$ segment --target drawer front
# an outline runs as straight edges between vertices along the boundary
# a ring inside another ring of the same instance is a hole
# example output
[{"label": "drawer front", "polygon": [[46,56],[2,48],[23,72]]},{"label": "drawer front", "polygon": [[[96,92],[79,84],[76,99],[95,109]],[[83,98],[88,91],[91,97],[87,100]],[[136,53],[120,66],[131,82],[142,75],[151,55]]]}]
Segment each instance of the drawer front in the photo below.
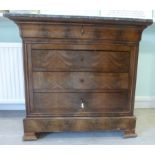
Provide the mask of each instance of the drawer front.
[{"label": "drawer front", "polygon": [[68,92],[73,92],[85,90],[97,90],[116,89],[128,89],[128,73],[108,73],[88,72],[33,72],[33,88],[35,92],[52,92],[59,91]]},{"label": "drawer front", "polygon": [[111,40],[115,40],[120,41],[118,40],[131,41],[138,41],[140,38],[139,30],[137,28],[133,27],[126,27],[118,25],[119,26],[105,25],[97,25],[89,24],[91,25],[79,24],[73,24],[69,23],[63,24],[48,24],[44,23],[36,24],[26,24],[26,23],[21,25],[22,31],[21,35],[26,38],[63,38],[68,39],[66,38],[77,39],[100,39]]},{"label": "drawer front", "polygon": [[86,51],[88,50],[32,50],[32,63],[33,71],[93,71],[114,72],[128,72],[129,68],[129,61],[130,53],[125,51],[121,52],[116,51],[116,52],[104,50],[98,51],[92,50]]},{"label": "drawer front", "polygon": [[33,100],[33,106],[32,113],[48,114],[53,115],[57,115],[61,116],[62,115],[83,116],[87,116],[91,115],[101,116],[105,114],[106,113],[111,113],[111,115],[114,115],[120,112],[124,112],[128,110],[129,106],[128,105],[128,97],[127,93],[123,92],[125,93],[34,93]]}]

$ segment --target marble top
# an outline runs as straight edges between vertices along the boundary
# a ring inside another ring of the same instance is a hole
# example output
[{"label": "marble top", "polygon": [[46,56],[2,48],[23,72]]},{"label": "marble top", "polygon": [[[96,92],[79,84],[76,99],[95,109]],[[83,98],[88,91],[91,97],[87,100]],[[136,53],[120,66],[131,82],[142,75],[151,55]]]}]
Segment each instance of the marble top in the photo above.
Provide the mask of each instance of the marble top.
[{"label": "marble top", "polygon": [[56,15],[38,14],[32,14],[14,13],[5,13],[4,16],[15,21],[25,20],[26,21],[59,21],[70,22],[68,21],[77,22],[88,22],[105,23],[118,23],[122,24],[141,25],[149,25],[153,23],[154,22],[150,19],[146,19],[132,18],[125,18],[111,17],[93,16],[83,16],[65,15]]}]

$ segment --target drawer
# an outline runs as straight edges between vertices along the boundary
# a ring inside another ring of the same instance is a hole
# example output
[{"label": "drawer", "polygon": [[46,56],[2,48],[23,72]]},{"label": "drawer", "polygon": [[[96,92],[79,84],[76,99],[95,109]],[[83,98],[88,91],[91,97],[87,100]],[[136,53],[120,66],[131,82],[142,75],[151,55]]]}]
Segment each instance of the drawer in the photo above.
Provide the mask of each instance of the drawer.
[{"label": "drawer", "polygon": [[59,91],[68,92],[73,92],[85,90],[85,91],[92,90],[98,90],[98,91],[110,89],[128,89],[128,73],[109,73],[91,72],[33,72],[33,88],[35,92],[55,92]]},{"label": "drawer", "polygon": [[114,72],[128,72],[129,68],[130,52],[124,52],[126,51],[118,52],[120,51],[101,50],[95,51],[97,50],[63,50],[57,49],[59,50],[54,50],[50,49],[52,50],[32,50],[32,65],[33,71],[93,71]]},{"label": "drawer", "polygon": [[26,23],[21,25],[22,33],[20,34],[26,38],[56,38],[75,39],[98,39],[111,40],[115,40],[120,41],[118,40],[129,41],[138,41],[140,38],[139,31],[137,28],[130,26],[131,27],[126,27],[118,25],[113,26],[111,25],[107,25],[107,24],[100,26],[102,25],[92,24],[77,24],[69,23],[63,24],[65,23],[60,24],[54,23],[56,24],[48,24],[44,23],[36,24],[26,24]]},{"label": "drawer", "polygon": [[94,116],[92,115],[100,116],[104,115],[106,113],[111,113],[111,115],[118,114],[119,112],[123,112],[127,111],[129,107],[128,102],[128,97],[127,93],[123,92],[125,93],[34,93],[33,100],[33,106],[32,113],[48,114],[61,116],[62,115],[84,116],[90,116],[88,115]]}]

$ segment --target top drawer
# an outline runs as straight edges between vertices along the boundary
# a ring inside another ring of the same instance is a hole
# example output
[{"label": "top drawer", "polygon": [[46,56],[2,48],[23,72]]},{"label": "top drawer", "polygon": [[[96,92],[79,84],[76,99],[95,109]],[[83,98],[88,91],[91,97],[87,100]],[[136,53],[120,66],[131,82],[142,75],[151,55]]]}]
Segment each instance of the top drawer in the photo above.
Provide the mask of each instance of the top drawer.
[{"label": "top drawer", "polygon": [[116,25],[118,26],[108,25],[102,25],[84,24],[63,23],[59,24],[58,23],[52,24],[41,23],[39,24],[27,24],[25,23],[21,25],[21,35],[25,38],[59,38],[59,39],[63,38],[68,39],[99,39],[121,41],[138,41],[140,38],[139,30],[134,27],[128,26],[129,27],[125,26]]}]

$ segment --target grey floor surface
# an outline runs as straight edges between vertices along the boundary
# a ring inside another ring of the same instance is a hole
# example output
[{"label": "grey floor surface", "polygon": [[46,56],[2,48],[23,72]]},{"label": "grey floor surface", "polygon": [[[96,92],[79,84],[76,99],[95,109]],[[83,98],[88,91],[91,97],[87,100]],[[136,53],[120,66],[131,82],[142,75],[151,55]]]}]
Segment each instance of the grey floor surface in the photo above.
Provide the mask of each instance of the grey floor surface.
[{"label": "grey floor surface", "polygon": [[118,131],[119,132],[72,132],[56,133],[52,133],[46,134],[36,141],[25,141],[27,142],[22,141],[23,131],[22,121],[25,115],[24,111],[0,111],[0,144],[2,145],[7,144],[18,145],[22,144],[27,145],[39,144],[48,145],[77,145],[75,144],[83,145],[87,145],[91,144],[95,145],[99,144],[120,145],[133,144],[131,145],[150,144],[155,144],[155,109],[136,109],[135,111],[135,115],[137,118],[137,124],[136,131],[138,135],[138,137],[125,139],[122,137],[122,133]]}]

